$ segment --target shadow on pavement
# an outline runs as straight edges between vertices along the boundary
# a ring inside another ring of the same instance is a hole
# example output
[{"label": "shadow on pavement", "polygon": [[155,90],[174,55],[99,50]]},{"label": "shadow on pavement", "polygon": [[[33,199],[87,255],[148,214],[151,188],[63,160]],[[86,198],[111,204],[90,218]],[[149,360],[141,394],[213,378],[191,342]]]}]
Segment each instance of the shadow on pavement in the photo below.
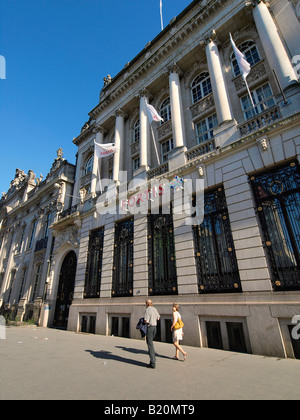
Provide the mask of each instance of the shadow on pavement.
[{"label": "shadow on pavement", "polygon": [[[146,350],[142,350],[134,348],[130,348],[122,346],[116,346],[116,348],[122,349],[124,351],[135,354],[143,354],[148,355],[148,351]],[[165,355],[160,355],[156,353],[156,357],[161,358],[168,359],[172,359],[172,357],[164,356]]]},{"label": "shadow on pavement", "polygon": [[[86,350],[86,352],[90,353],[92,356],[98,359],[107,360],[113,360],[121,363],[125,363],[138,366],[141,367],[145,367],[147,366],[149,362],[147,363],[141,362],[137,360],[128,358],[113,354],[114,353],[104,350],[95,351],[91,350]],[[148,356],[148,352],[147,350],[143,350],[132,348],[125,347],[121,346],[116,346],[117,349],[121,349],[129,353],[136,354],[142,354],[146,356]],[[165,356],[157,354],[155,355],[159,358],[171,359],[173,358]]]},{"label": "shadow on pavement", "polygon": [[127,358],[112,354],[111,352],[102,350],[98,351],[88,350],[85,352],[89,352],[93,357],[104,360],[113,360],[121,363],[125,363],[138,366],[141,367],[146,367],[148,363],[145,363],[132,359]]}]

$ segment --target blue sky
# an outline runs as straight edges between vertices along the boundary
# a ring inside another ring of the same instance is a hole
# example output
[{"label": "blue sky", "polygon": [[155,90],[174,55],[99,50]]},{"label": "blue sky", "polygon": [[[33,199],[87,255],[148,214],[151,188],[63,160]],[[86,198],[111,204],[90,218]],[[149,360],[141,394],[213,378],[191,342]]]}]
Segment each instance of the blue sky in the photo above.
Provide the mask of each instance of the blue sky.
[{"label": "blue sky", "polygon": [[[10,181],[14,178],[16,167],[28,173],[31,168],[38,177],[41,173],[46,177],[56,156],[56,150],[61,146],[64,151],[64,156],[68,161],[75,163],[76,146],[71,142],[88,119],[88,114],[98,103],[100,90],[103,85],[103,77],[109,74],[113,77],[130,61],[161,31],[159,0],[0,0],[0,55],[6,58],[6,79],[0,79],[0,139],[2,152],[0,156],[0,195],[8,190]],[[190,4],[192,0],[163,0],[163,16],[165,27],[173,17],[178,15]]]}]

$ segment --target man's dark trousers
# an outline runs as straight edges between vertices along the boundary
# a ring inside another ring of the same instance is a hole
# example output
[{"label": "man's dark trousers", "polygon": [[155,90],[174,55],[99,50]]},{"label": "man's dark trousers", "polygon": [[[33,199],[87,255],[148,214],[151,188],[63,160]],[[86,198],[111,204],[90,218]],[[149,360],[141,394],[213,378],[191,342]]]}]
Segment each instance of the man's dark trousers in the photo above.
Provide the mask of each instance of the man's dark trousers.
[{"label": "man's dark trousers", "polygon": [[146,337],[148,348],[149,355],[150,359],[150,363],[151,367],[155,368],[156,366],[156,359],[154,345],[153,341],[154,341],[157,331],[157,327],[155,326],[148,326],[147,336]]}]

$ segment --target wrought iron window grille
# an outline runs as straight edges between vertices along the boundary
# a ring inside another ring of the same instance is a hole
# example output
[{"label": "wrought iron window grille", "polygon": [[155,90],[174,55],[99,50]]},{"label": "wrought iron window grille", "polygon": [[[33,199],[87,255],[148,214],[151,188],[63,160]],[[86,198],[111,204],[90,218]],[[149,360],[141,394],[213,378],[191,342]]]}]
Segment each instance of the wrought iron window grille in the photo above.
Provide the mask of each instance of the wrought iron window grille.
[{"label": "wrought iron window grille", "polygon": [[249,181],[252,187],[255,199],[256,205],[255,209],[260,221],[263,238],[263,244],[265,248],[268,259],[272,284],[274,291],[288,291],[300,289],[300,171],[298,162],[294,161],[279,167],[273,170],[249,177]]},{"label": "wrought iron window grille", "polygon": [[235,250],[225,196],[224,189],[225,188],[221,187],[205,194],[204,203],[204,219],[202,224],[193,226],[194,239],[195,245],[195,255],[197,268],[199,293],[233,293],[242,292],[240,279]]},{"label": "wrought iron window grille", "polygon": [[119,222],[115,224],[115,244],[114,249],[113,272],[112,293],[112,297],[122,297],[133,296],[133,276],[134,254],[134,219],[132,218],[125,221]]},{"label": "wrought iron window grille", "polygon": [[172,211],[169,214],[148,214],[148,243],[149,257],[148,261],[149,283],[149,295],[178,295],[176,260]]},{"label": "wrought iron window grille", "polygon": [[85,282],[84,294],[84,298],[99,298],[100,296],[101,279],[102,271],[103,248],[104,244],[104,227],[101,228],[90,233],[87,264]]}]

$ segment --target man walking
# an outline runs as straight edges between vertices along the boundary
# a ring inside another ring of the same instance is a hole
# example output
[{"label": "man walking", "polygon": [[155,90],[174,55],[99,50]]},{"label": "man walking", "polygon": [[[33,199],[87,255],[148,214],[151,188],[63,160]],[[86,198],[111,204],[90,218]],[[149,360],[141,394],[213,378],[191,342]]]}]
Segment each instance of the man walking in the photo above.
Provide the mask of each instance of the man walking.
[{"label": "man walking", "polygon": [[149,298],[146,302],[146,309],[144,318],[147,325],[148,326],[146,338],[147,342],[149,355],[150,359],[150,364],[146,367],[150,368],[155,369],[156,365],[156,359],[154,346],[153,342],[155,338],[157,330],[157,322],[160,318],[160,316],[157,310],[153,307],[153,303]]}]

